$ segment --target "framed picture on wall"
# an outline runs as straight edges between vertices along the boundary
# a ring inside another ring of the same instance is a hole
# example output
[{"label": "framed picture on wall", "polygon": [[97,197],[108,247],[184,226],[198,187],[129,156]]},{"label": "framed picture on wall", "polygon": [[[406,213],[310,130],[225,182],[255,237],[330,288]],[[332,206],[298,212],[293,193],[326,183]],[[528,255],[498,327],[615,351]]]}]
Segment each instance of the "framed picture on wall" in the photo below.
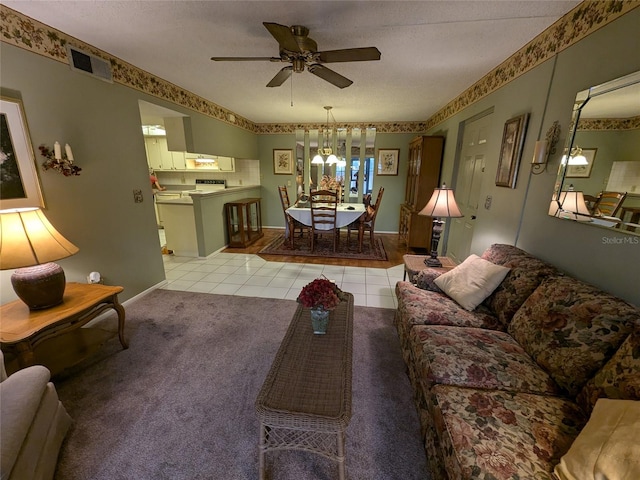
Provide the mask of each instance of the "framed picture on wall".
[{"label": "framed picture on wall", "polygon": [[528,113],[510,119],[505,123],[495,183],[498,186],[502,186],[511,188],[515,188],[517,177],[528,120],[529,115]]},{"label": "framed picture on wall", "polygon": [[293,174],[294,163],[293,158],[293,150],[273,149],[274,174],[285,174],[289,175]]},{"label": "framed picture on wall", "polygon": [[588,163],[585,165],[567,165],[565,177],[568,178],[585,178],[590,177],[593,165],[597,151],[597,148],[582,148],[582,155],[586,158]]},{"label": "framed picture on wall", "polygon": [[0,114],[0,209],[7,209],[31,207],[44,207],[38,173],[22,102],[18,99],[1,97]]},{"label": "framed picture on wall", "polygon": [[377,175],[398,175],[399,149],[378,149]]}]

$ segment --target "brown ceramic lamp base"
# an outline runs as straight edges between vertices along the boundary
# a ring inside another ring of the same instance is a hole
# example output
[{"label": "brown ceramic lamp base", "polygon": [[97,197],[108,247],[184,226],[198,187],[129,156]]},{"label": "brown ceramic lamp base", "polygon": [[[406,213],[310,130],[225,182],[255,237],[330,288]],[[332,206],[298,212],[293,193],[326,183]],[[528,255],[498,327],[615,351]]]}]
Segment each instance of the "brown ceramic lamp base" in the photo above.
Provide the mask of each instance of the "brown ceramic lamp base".
[{"label": "brown ceramic lamp base", "polygon": [[17,269],[11,277],[11,281],[15,292],[20,299],[28,306],[30,310],[36,310],[45,309],[60,304],[63,299],[66,281],[63,269],[55,263],[47,263],[45,264]]}]

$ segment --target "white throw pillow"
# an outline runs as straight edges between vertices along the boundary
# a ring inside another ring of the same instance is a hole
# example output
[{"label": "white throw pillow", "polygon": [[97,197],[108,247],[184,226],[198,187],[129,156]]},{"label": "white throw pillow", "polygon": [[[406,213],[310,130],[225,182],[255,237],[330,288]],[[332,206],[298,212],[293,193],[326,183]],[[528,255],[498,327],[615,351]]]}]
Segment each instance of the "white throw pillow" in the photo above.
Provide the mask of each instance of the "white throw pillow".
[{"label": "white throw pillow", "polygon": [[562,480],[628,480],[640,478],[640,401],[626,400],[617,400],[602,398],[597,401],[589,420],[568,451],[561,459],[560,463],[555,468],[554,473]]},{"label": "white throw pillow", "polygon": [[502,266],[496,265],[473,254],[460,265],[436,278],[434,282],[441,290],[465,309],[469,311],[473,310],[497,288],[504,279],[510,269]]}]

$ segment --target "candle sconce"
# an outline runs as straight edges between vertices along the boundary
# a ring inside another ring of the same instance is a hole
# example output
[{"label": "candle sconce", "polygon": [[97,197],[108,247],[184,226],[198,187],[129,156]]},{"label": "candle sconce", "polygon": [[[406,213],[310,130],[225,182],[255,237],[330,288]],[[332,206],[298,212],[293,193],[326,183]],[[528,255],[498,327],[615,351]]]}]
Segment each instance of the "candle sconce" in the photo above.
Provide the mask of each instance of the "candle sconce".
[{"label": "candle sconce", "polygon": [[536,142],[532,162],[532,173],[539,174],[546,170],[546,166],[548,161],[549,155],[556,153],[556,145],[558,141],[561,129],[559,122],[555,121],[546,134],[545,140],[540,140]]},{"label": "candle sconce", "polygon": [[59,143],[56,140],[53,151],[44,145],[40,145],[39,149],[42,156],[46,158],[42,165],[43,169],[46,170],[52,169],[57,171],[66,176],[76,176],[80,175],[81,168],[75,165],[72,151],[69,144],[65,144],[65,151],[63,154]]}]

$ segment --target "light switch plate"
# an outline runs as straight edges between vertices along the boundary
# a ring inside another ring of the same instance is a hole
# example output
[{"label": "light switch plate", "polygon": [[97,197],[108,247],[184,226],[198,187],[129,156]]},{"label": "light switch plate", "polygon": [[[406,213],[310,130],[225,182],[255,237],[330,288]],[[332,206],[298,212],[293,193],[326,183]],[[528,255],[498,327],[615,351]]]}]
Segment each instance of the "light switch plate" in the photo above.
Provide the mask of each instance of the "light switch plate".
[{"label": "light switch plate", "polygon": [[143,195],[142,190],[138,189],[134,189],[133,191],[134,203],[142,203],[143,201]]}]

